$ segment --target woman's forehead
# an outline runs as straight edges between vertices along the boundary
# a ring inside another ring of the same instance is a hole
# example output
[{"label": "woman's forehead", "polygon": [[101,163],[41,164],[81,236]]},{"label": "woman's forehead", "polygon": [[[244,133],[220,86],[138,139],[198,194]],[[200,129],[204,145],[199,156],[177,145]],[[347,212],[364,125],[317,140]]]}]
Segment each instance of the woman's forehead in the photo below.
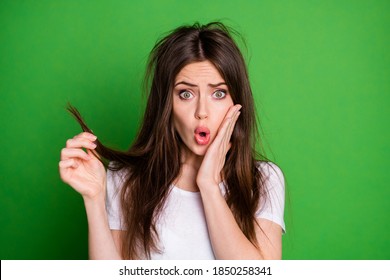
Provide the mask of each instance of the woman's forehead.
[{"label": "woman's forehead", "polygon": [[189,63],[180,70],[175,79],[175,85],[180,83],[184,83],[196,85],[200,83],[204,83],[217,84],[225,83],[225,81],[221,75],[216,67],[211,62],[206,60],[207,61]]}]

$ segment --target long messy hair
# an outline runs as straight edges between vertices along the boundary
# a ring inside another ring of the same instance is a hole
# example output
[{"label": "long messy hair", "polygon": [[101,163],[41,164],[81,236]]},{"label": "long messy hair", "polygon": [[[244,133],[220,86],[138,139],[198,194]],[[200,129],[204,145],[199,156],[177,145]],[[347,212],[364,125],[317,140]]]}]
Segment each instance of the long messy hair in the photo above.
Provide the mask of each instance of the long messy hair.
[{"label": "long messy hair", "polygon": [[[241,114],[235,126],[231,139],[232,146],[227,155],[225,165],[222,172],[226,188],[225,198],[239,226],[248,239],[258,248],[255,232],[256,219],[255,215],[261,197],[265,196],[263,176],[257,165],[257,160],[266,158],[256,154],[255,143],[259,144],[254,102],[244,59],[229,29],[221,23],[215,22],[205,25],[197,24],[179,27],[157,42],[150,55],[145,79],[148,83],[148,99],[142,123],[136,139],[127,152],[112,150],[98,142],[96,150],[101,157],[112,162],[107,168],[126,174],[120,195],[124,229],[122,236],[122,256],[127,259],[150,258],[151,252],[159,251],[156,224],[170,190],[170,186],[180,173],[181,165],[181,140],[174,127],[172,117],[173,98],[172,94],[175,78],[182,68],[192,62],[210,61],[218,70],[228,86],[233,102],[242,105]],[[90,131],[76,109],[70,105],[69,109],[85,131]]]}]

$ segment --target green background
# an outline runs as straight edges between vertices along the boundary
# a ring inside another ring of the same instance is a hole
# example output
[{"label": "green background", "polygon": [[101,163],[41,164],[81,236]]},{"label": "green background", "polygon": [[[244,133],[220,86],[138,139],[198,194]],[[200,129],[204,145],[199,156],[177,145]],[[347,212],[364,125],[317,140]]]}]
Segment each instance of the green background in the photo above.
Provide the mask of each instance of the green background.
[{"label": "green background", "polygon": [[247,50],[243,49],[248,62],[251,80],[268,154],[283,170],[286,178],[287,196],[286,214],[287,232],[283,238],[283,259],[390,259],[389,186],[389,27],[390,1],[167,1],[1,1],[0,6],[0,142],[1,152],[0,175],[0,259],[87,259],[87,225],[82,199],[73,189],[61,182],[58,172],[60,151],[66,141],[81,130],[65,109],[68,101],[78,108],[101,141],[116,148],[127,149],[137,130],[145,102],[141,85],[148,53],[162,34],[182,24],[220,20],[237,29],[246,38]]}]

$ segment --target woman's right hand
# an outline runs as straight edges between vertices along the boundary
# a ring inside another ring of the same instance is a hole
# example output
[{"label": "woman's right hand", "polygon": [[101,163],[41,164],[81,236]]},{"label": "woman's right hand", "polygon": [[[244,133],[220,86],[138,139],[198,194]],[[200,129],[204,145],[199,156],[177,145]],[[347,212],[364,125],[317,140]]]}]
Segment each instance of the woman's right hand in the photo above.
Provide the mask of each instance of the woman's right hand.
[{"label": "woman's right hand", "polygon": [[[61,158],[59,165],[60,176],[63,181],[68,184],[83,196],[84,199],[104,198],[105,194],[106,174],[105,168],[98,158],[94,154],[92,151],[96,148],[96,144],[92,143],[98,138],[92,134],[87,132],[83,132],[66,141],[66,147],[61,150]],[[82,149],[85,148],[87,152]]]}]

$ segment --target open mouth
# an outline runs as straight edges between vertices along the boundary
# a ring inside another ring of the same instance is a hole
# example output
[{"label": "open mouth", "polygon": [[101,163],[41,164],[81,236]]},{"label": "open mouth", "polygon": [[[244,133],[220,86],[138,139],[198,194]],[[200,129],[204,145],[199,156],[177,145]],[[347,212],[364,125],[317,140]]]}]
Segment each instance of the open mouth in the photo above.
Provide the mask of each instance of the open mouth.
[{"label": "open mouth", "polygon": [[198,127],[195,131],[195,141],[200,145],[206,145],[209,143],[210,139],[210,132],[208,128],[204,127]]}]

